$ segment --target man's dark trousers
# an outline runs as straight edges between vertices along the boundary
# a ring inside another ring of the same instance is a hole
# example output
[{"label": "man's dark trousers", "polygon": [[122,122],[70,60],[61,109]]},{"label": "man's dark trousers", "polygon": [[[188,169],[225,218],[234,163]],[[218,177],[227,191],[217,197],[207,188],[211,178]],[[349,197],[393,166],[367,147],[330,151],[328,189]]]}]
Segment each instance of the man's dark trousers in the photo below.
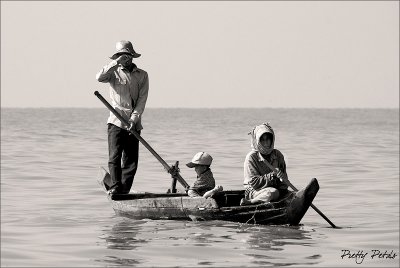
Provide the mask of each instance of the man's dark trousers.
[{"label": "man's dark trousers", "polygon": [[[109,183],[105,182],[105,184],[111,188],[117,187],[117,193],[129,193],[138,167],[139,151],[139,140],[127,130],[121,128],[109,123],[108,126],[108,137],[109,157],[109,161],[108,163],[111,179]],[[140,131],[137,132],[140,136]],[[122,166],[121,163],[121,158],[122,160]]]}]

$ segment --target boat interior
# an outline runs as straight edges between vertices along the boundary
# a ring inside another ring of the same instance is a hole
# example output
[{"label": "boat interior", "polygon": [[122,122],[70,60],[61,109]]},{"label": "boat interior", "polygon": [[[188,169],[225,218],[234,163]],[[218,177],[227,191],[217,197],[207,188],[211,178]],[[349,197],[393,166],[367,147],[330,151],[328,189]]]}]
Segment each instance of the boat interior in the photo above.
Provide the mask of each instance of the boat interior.
[{"label": "boat interior", "polygon": [[[140,193],[121,194],[111,195],[111,199],[115,201],[132,200],[138,199],[157,198],[169,198],[182,197],[191,198],[185,193],[158,193],[142,192]],[[229,190],[227,191],[222,191],[215,194],[212,198],[214,198],[219,207],[225,207],[240,206],[240,201],[244,196],[244,190]]]}]

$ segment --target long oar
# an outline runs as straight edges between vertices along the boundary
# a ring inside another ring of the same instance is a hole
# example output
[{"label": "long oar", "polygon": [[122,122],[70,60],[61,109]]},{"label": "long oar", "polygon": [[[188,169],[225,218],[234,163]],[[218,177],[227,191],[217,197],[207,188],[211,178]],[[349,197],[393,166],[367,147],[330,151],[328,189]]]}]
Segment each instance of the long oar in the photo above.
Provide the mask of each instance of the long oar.
[{"label": "long oar", "polygon": [[[136,131],[132,130],[129,131],[149,150],[171,175],[171,168],[154,150]],[[118,113],[102,96],[98,91],[93,92],[103,103],[122,123],[129,127],[130,126],[129,122]],[[183,179],[179,173],[177,172],[174,176],[185,189],[186,190],[190,187],[187,182]]]},{"label": "long oar", "polygon": [[[320,211],[320,210],[312,204],[311,203],[311,207],[322,217],[334,228],[338,228]],[[298,191],[298,189],[290,182],[288,178],[285,178],[283,179],[286,184],[291,187],[294,191]],[[269,170],[270,168],[274,173],[278,173],[277,172],[276,168],[271,165],[271,164],[266,161],[263,162],[268,166]]]}]

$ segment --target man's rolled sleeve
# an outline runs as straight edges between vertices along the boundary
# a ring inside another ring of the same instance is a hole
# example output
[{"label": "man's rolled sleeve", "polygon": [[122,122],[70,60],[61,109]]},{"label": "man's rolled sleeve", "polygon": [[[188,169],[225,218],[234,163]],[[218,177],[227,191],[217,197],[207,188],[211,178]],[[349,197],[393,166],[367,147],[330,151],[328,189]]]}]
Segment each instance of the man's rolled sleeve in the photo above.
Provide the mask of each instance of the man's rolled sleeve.
[{"label": "man's rolled sleeve", "polygon": [[101,82],[105,83],[110,81],[112,76],[112,71],[113,67],[117,66],[118,64],[116,60],[113,60],[108,64],[103,67],[96,75],[96,79],[100,82]]}]

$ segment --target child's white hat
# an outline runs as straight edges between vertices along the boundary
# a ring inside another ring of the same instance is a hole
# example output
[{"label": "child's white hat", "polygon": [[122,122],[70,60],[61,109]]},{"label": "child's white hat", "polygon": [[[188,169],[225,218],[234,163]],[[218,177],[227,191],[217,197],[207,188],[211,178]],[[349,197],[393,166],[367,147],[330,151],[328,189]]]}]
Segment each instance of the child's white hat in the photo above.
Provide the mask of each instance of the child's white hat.
[{"label": "child's white hat", "polygon": [[192,168],[196,166],[197,165],[206,165],[210,166],[212,162],[213,158],[208,153],[204,152],[199,152],[192,158],[191,162],[187,163],[186,165],[190,168]]}]

